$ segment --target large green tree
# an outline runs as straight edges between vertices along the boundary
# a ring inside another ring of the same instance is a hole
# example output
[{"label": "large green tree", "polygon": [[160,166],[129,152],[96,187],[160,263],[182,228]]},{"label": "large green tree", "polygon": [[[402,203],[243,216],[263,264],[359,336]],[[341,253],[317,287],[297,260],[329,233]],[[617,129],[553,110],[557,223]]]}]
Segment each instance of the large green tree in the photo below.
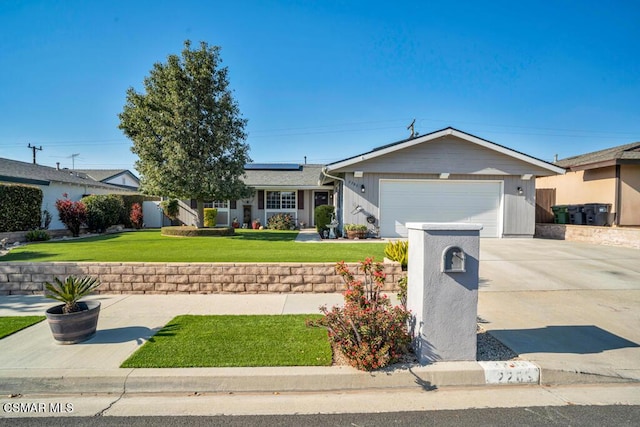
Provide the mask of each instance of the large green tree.
[{"label": "large green tree", "polygon": [[197,199],[197,227],[203,226],[203,205],[205,200],[221,200],[236,199],[248,196],[252,191],[240,180],[244,172],[244,165],[250,161],[248,154],[249,146],[244,142],[246,138],[245,128],[247,120],[242,118],[237,104],[229,87],[227,67],[221,67],[220,47],[201,42],[199,49],[192,49],[190,41],[185,41],[181,57],[169,54],[166,63],[155,63],[149,75],[144,80],[144,90],[141,94],[133,88],[128,88],[125,109],[119,114],[120,122],[119,128],[133,141],[132,152],[139,156],[136,166],[141,175],[141,189],[143,193],[183,199]]}]

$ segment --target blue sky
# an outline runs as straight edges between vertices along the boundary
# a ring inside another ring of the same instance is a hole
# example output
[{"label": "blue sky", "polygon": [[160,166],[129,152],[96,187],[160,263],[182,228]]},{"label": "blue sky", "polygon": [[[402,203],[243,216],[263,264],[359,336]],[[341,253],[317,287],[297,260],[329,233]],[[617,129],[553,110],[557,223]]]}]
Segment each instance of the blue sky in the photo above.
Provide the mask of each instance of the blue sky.
[{"label": "blue sky", "polygon": [[255,162],[296,162],[323,163],[339,160],[409,136],[406,126],[415,118],[417,131],[423,134],[450,126],[550,162],[556,153],[561,158],[640,140],[640,2],[630,1],[413,1],[152,1],[0,0],[0,157],[30,162],[33,156],[28,144],[44,147],[37,154],[38,164],[72,166],[71,154],[77,154],[75,168],[132,168],[136,158],[130,151],[131,144],[117,127],[128,86],[140,89],[153,64],[181,51],[185,39],[218,45],[243,117],[248,119],[250,155]]}]

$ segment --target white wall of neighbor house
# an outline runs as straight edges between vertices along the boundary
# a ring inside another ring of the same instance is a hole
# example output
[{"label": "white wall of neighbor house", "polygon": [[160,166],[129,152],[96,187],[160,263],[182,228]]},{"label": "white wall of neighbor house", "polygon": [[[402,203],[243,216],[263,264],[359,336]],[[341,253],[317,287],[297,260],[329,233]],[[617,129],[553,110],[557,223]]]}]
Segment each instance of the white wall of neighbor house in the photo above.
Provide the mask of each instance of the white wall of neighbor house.
[{"label": "white wall of neighbor house", "polygon": [[103,182],[110,184],[124,186],[133,187],[137,188],[139,186],[138,182],[133,179],[129,174],[122,174],[111,178]]}]

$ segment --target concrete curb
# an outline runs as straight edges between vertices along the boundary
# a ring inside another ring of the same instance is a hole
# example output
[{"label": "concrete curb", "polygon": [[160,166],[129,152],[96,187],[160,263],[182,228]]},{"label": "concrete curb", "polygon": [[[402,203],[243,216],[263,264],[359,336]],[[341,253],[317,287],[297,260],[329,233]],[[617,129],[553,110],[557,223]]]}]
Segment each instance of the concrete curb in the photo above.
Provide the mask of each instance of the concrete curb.
[{"label": "concrete curb", "polygon": [[[539,384],[539,368],[529,362],[518,361],[518,366],[484,366],[485,362],[441,362],[426,366],[414,365],[402,365],[389,369],[372,372],[363,372],[347,366],[321,367],[269,367],[247,368],[198,368],[158,369],[56,370],[12,369],[0,370],[0,393],[7,395],[16,394],[101,393],[222,392],[230,393],[253,392],[315,392],[345,390],[420,388],[427,390],[449,386],[477,386],[501,384]],[[494,378],[504,378],[499,383]]]}]

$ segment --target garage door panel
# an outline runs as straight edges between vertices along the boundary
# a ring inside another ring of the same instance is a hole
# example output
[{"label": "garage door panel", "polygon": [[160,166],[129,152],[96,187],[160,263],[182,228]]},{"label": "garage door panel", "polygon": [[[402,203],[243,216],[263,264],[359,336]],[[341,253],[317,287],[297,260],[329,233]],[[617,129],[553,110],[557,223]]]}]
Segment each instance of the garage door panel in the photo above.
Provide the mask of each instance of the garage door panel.
[{"label": "garage door panel", "polygon": [[499,215],[501,195],[501,186],[499,182],[463,181],[390,181],[380,180],[380,225],[381,235],[386,237],[399,236],[407,237],[406,222],[471,222],[483,224],[482,237],[499,237]]}]

